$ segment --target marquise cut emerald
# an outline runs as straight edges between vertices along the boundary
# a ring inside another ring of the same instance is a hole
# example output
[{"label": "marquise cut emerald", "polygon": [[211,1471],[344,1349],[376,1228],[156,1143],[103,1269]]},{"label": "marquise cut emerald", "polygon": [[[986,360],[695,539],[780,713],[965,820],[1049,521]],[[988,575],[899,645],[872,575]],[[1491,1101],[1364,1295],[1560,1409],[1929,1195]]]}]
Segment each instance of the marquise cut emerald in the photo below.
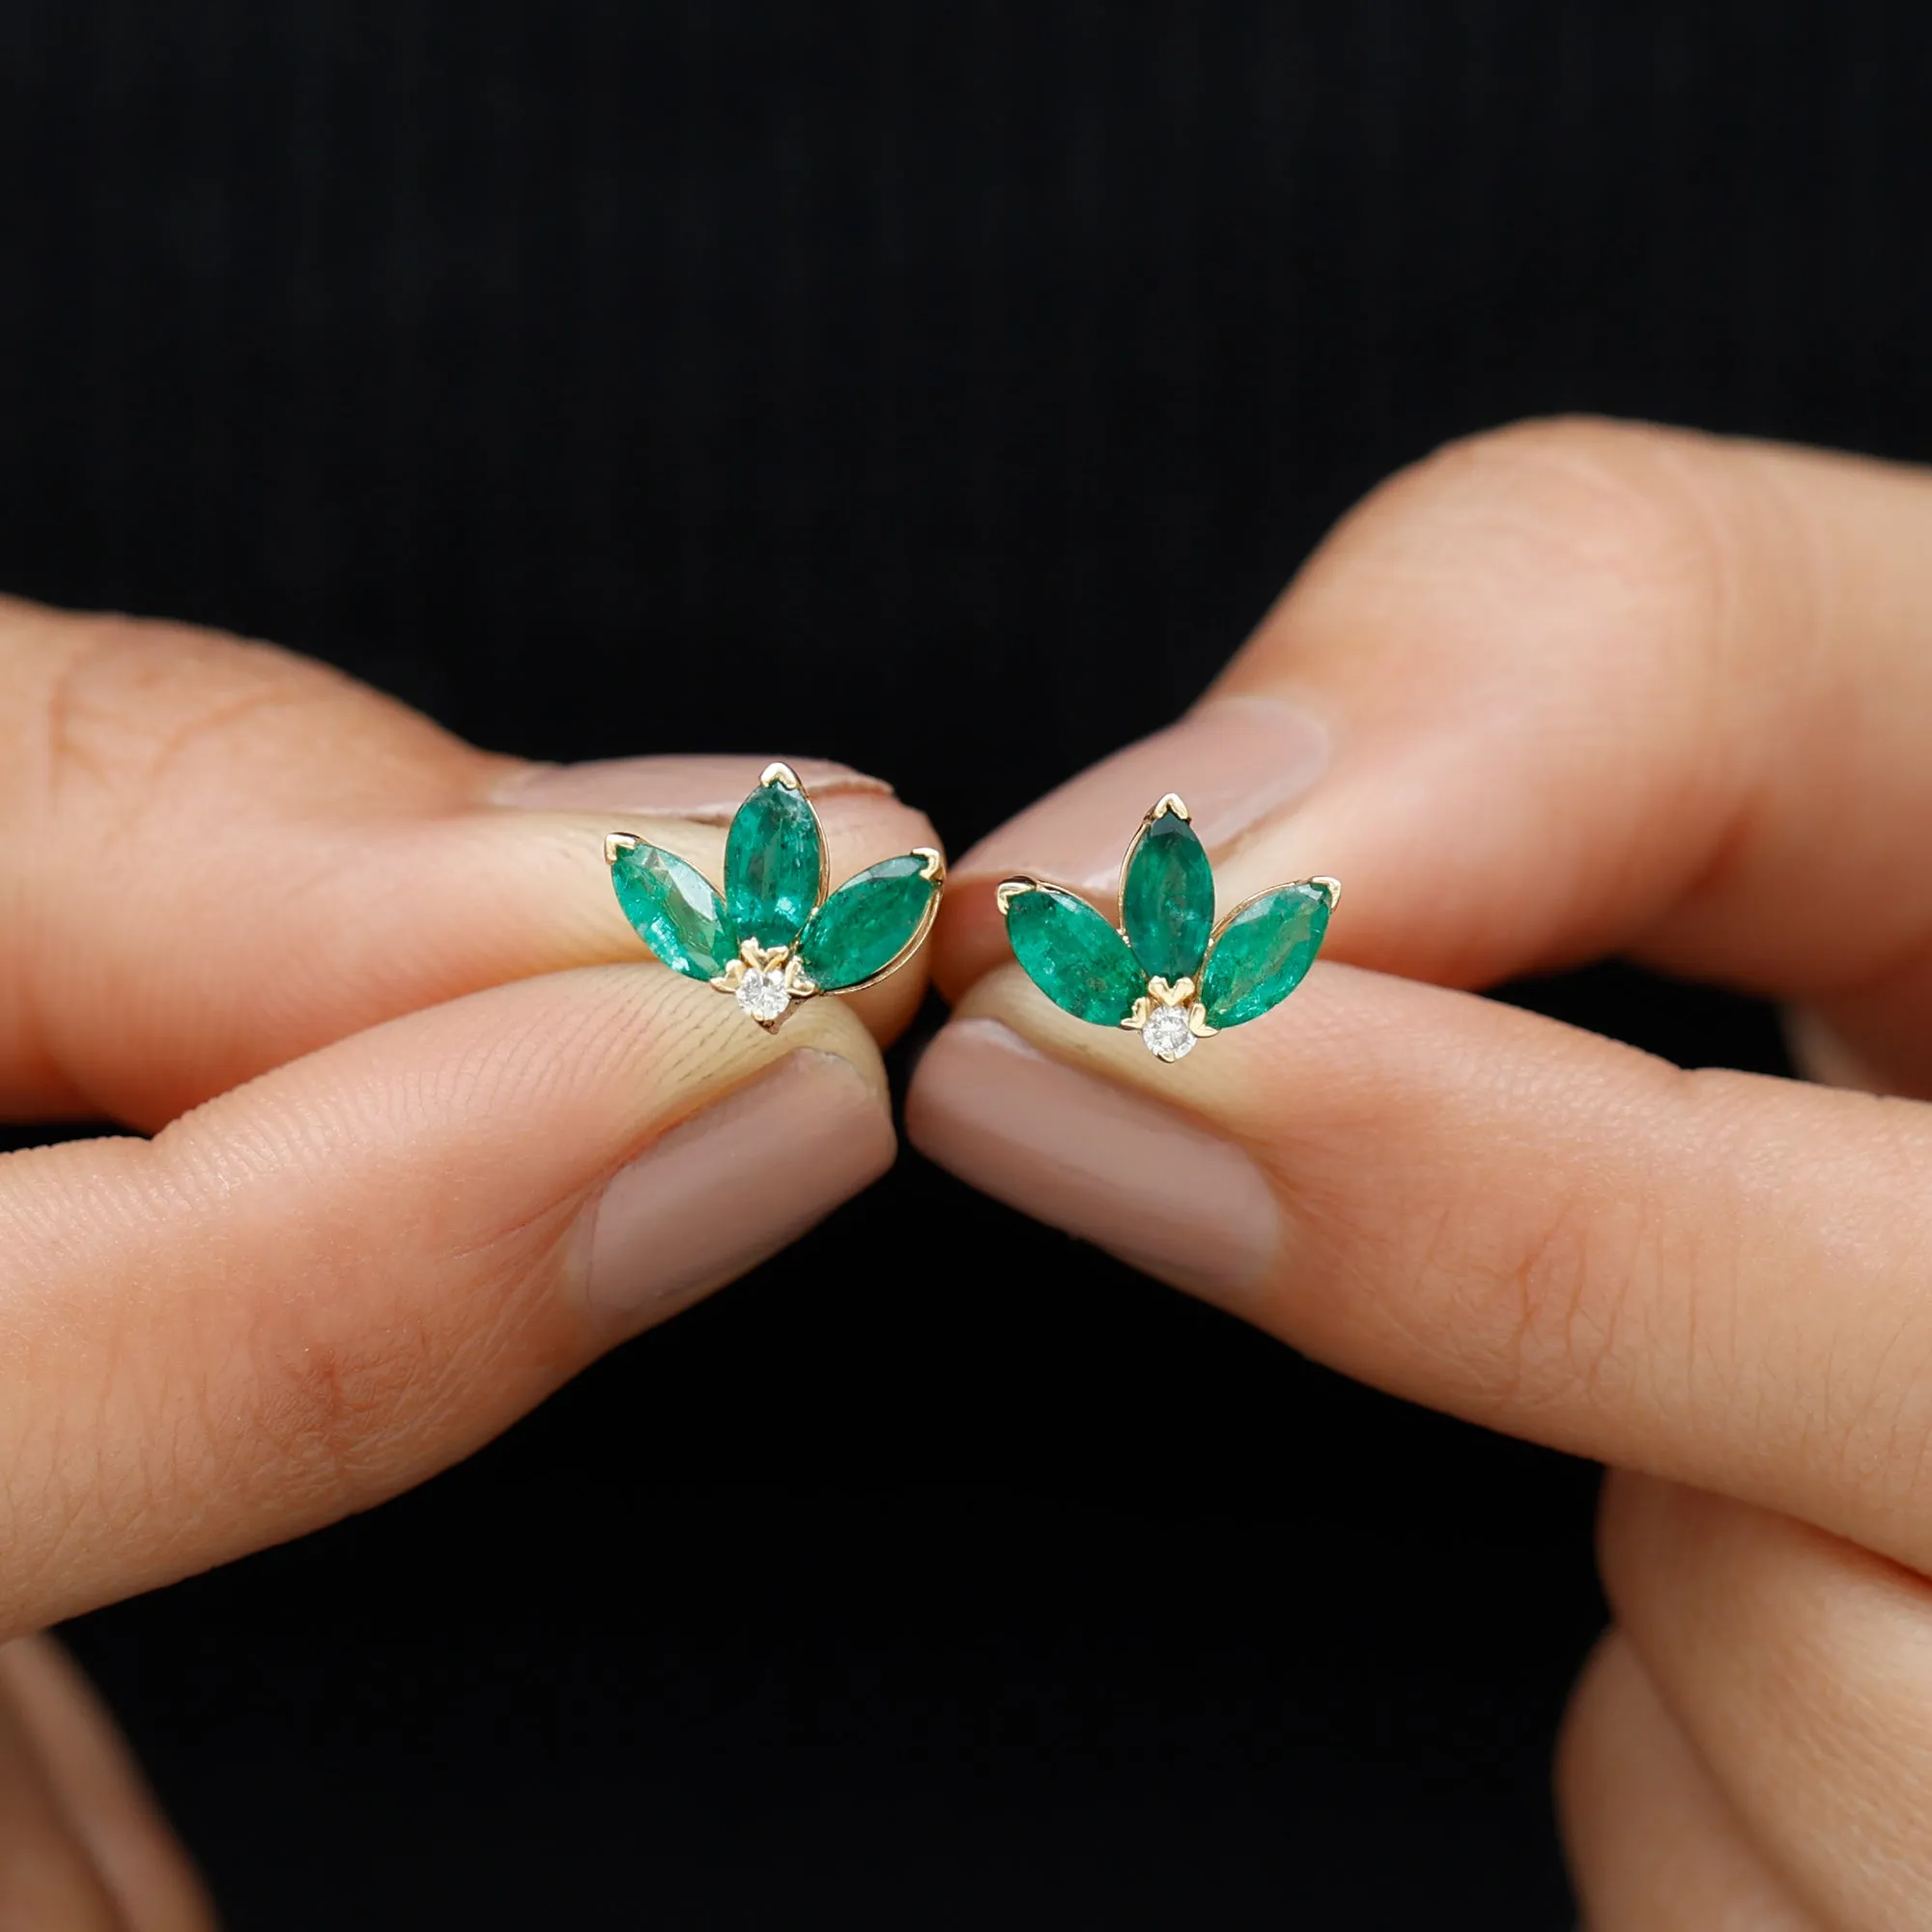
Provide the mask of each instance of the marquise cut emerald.
[{"label": "marquise cut emerald", "polygon": [[760,784],[737,810],[727,834],[724,861],[725,909],[728,922],[740,939],[754,939],[766,949],[791,945],[799,935],[819,896],[822,881],[822,848],[816,815],[802,790],[777,780]]},{"label": "marquise cut emerald", "polygon": [[1303,979],[1321,947],[1330,914],[1329,898],[1321,887],[1297,882],[1266,893],[1235,913],[1214,941],[1202,976],[1201,996],[1209,1024],[1228,1029],[1262,1015],[1285,999]]},{"label": "marquise cut emerald", "polygon": [[723,974],[736,952],[736,943],[724,918],[716,892],[696,869],[676,855],[644,842],[617,850],[611,865],[613,885],[623,913],[658,959],[672,970],[706,981]]},{"label": "marquise cut emerald", "polygon": [[1122,924],[1134,953],[1147,975],[1173,981],[1198,976],[1213,921],[1214,888],[1208,858],[1189,820],[1171,809],[1148,820],[1128,859],[1122,890]]},{"label": "marquise cut emerald", "polygon": [[915,938],[939,889],[937,880],[925,876],[933,862],[923,855],[910,854],[867,867],[832,894],[810,921],[797,948],[802,969],[823,991],[846,990],[874,976],[895,960]]},{"label": "marquise cut emerald", "polygon": [[1146,990],[1146,977],[1125,942],[1104,917],[1076,895],[1051,885],[1037,885],[1014,893],[1007,899],[1007,928],[1013,951],[1024,970],[1054,1003],[1077,1017],[1101,1024],[1120,1024]]}]

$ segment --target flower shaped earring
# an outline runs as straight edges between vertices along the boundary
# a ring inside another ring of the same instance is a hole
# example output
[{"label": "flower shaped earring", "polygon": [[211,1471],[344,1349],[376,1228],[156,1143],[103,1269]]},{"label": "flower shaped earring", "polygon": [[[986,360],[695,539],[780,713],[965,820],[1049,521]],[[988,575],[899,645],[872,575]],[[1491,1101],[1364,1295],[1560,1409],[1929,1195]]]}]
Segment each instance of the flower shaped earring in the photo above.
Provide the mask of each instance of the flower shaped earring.
[{"label": "flower shaped earring", "polygon": [[818,819],[804,786],[789,766],[775,761],[735,814],[725,838],[724,896],[689,862],[623,832],[607,836],[604,853],[623,914],[661,963],[734,997],[741,1010],[768,1031],[776,1031],[797,1004],[822,994],[854,993],[886,978],[912,957],[931,926],[944,887],[943,854],[926,846],[869,867],[828,895],[827,858]]},{"label": "flower shaped earring", "polygon": [[1183,1058],[1204,1038],[1261,1016],[1289,997],[1314,961],[1340,893],[1339,881],[1325,876],[1275,887],[1238,904],[1214,925],[1214,887],[1209,861],[1181,800],[1170,792],[1149,810],[1122,862],[1119,928],[1081,896],[1027,875],[1007,879],[996,892],[1013,952],[1031,979],[1056,1005],[1082,1020],[1137,1031],[1150,1051],[1168,1064]]}]

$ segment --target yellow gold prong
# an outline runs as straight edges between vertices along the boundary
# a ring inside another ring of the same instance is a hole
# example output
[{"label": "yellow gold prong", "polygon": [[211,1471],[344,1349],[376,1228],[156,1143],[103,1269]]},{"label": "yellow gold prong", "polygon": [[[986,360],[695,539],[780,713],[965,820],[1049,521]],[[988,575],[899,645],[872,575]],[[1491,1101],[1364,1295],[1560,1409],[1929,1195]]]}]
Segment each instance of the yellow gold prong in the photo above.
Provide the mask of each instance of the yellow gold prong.
[{"label": "yellow gold prong", "polygon": [[1178,794],[1170,792],[1162,796],[1155,804],[1148,815],[1151,821],[1171,813],[1185,822],[1191,822],[1191,815],[1185,804]]},{"label": "yellow gold prong", "polygon": [[1029,876],[1022,875],[1003,880],[996,889],[996,903],[1002,916],[1007,916],[1012,899],[1024,894],[1039,890],[1039,881]]},{"label": "yellow gold prong", "polygon": [[1144,1028],[1154,1003],[1148,995],[1143,995],[1136,1000],[1128,1014],[1119,1024],[1126,1030],[1139,1031]]},{"label": "yellow gold prong", "polygon": [[607,835],[604,843],[604,854],[606,866],[614,866],[618,857],[623,853],[637,849],[643,841],[633,835],[622,833],[611,833]]},{"label": "yellow gold prong", "polygon": [[1189,1029],[1195,1037],[1206,1038],[1213,1037],[1217,1031],[1207,1019],[1205,1006],[1196,1000],[1189,1008],[1188,1016]]},{"label": "yellow gold prong", "polygon": [[766,766],[761,774],[758,781],[761,786],[777,783],[794,790],[803,790],[802,783],[794,770],[784,761],[773,761]]},{"label": "yellow gold prong", "polygon": [[912,856],[920,857],[925,862],[922,868],[921,875],[925,881],[943,883],[946,870],[944,855],[932,847],[913,847]]},{"label": "yellow gold prong", "polygon": [[1331,912],[1336,908],[1341,892],[1341,883],[1338,879],[1328,876],[1317,876],[1309,879],[1306,883],[1321,890],[1324,896]]}]

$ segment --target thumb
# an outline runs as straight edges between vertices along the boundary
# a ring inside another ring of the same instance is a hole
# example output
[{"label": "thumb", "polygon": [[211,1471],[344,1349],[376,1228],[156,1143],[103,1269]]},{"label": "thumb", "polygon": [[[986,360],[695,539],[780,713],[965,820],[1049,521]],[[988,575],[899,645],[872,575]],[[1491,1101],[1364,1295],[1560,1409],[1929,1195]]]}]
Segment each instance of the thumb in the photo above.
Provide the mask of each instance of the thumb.
[{"label": "thumb", "polygon": [[780,1247],[892,1163],[894,1141],[882,1065],[864,1025],[833,1001],[811,1001],[773,1038],[703,985],[649,965],[583,969],[492,989],[362,1032],[223,1095],[145,1140],[73,1142],[11,1156],[0,1168],[0,1640],[366,1507],[462,1458],[619,1339],[662,1319]]}]

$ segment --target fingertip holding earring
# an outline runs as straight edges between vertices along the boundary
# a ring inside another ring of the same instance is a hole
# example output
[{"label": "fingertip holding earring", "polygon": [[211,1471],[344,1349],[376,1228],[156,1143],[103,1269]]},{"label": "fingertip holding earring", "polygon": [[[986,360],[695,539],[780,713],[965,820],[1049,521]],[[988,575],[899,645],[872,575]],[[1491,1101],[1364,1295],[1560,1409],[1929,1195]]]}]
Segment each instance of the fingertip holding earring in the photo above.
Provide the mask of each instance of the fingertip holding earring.
[{"label": "fingertip holding earring", "polygon": [[659,962],[732,996],[743,1012],[773,1033],[799,1004],[820,995],[857,993],[894,974],[916,953],[931,928],[945,885],[945,859],[939,850],[925,846],[868,867],[831,893],[823,830],[806,788],[790,765],[774,761],[737,810],[726,836],[722,893],[687,861],[624,832],[608,834],[604,849],[618,900],[631,924]]},{"label": "fingertip holding earring", "polygon": [[1216,924],[1211,866],[1181,798],[1168,792],[1150,809],[1128,847],[1122,868],[1117,925],[1077,894],[1026,874],[1008,878],[995,891],[1013,954],[1036,985],[1063,1009],[1092,1023],[1131,1029],[1162,1063],[1179,1062],[1200,1041],[1269,1012],[1297,987],[1319,951],[1341,892],[1340,881],[1324,875],[1271,888],[1239,903]]}]

